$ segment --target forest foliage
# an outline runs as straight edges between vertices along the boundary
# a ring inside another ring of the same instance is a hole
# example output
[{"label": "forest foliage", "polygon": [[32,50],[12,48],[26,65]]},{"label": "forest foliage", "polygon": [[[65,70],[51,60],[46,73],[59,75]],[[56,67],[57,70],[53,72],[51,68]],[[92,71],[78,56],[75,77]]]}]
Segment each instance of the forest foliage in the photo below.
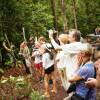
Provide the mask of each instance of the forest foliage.
[{"label": "forest foliage", "polygon": [[[30,34],[36,35],[37,33],[41,34],[39,33],[45,34],[46,30],[52,28],[54,28],[53,23],[53,18],[54,16],[52,15],[51,2],[52,0],[14,0],[0,0],[0,39],[1,41],[4,37],[4,33],[6,33],[10,41],[15,42],[15,37],[16,38],[19,39],[22,31],[22,27],[26,28],[25,29],[27,39],[28,37]],[[95,28],[100,26],[99,21],[100,23],[100,0],[91,0],[93,1],[88,0],[84,1],[85,0],[75,0],[76,2],[76,12],[77,24],[79,31],[80,29],[83,34],[88,34],[92,32]],[[68,24],[68,29],[73,28],[75,28],[74,24],[73,7],[73,0],[63,0],[65,4],[65,12]],[[57,21],[58,29],[59,31],[63,32],[63,19],[61,13],[61,8],[60,1],[62,0],[54,0],[55,2],[55,12],[57,17]],[[19,41],[16,40],[18,43]]]},{"label": "forest foliage", "polygon": [[[7,34],[9,41],[13,43],[14,44],[16,48],[18,48],[20,43],[23,40],[22,31],[23,26],[25,29],[25,33],[27,40],[31,34],[34,36],[42,35],[46,36],[46,31],[49,29],[53,29],[55,28],[54,21],[56,21],[57,28],[59,32],[64,32],[64,27],[63,29],[64,22],[62,14],[62,12],[65,14],[63,14],[67,21],[67,29],[74,28],[75,28],[75,24],[74,21],[75,19],[73,14],[75,9],[75,11],[77,23],[77,28],[81,31],[83,36],[85,36],[88,34],[93,33],[96,27],[100,27],[100,0],[0,0],[0,47],[5,39],[5,35],[3,34]],[[60,9],[63,7],[63,4],[61,8],[61,2],[64,2],[64,9]],[[73,6],[73,2],[75,2],[75,7]],[[54,19],[55,17],[56,19],[56,20]],[[0,49],[1,51],[1,47]],[[63,10],[65,11],[62,11]]]}]

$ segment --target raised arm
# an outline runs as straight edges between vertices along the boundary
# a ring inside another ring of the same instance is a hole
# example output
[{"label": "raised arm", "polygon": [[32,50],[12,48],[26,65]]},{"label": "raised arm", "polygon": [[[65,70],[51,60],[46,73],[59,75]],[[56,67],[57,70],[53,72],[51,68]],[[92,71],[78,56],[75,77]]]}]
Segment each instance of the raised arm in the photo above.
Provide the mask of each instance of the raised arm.
[{"label": "raised arm", "polygon": [[61,46],[61,48],[65,53],[74,54],[78,53],[80,51],[80,47],[82,43],[80,42],[75,42]]},{"label": "raised arm", "polygon": [[11,52],[11,48],[9,48],[7,47],[5,42],[3,42],[3,47],[9,52]]}]

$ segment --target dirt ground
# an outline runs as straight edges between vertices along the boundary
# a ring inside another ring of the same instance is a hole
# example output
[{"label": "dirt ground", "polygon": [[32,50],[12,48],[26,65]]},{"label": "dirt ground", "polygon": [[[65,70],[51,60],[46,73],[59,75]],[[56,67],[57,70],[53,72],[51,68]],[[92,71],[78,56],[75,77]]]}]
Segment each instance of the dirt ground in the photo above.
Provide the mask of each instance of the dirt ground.
[{"label": "dirt ground", "polygon": [[[62,100],[67,96],[66,92],[61,85],[61,81],[58,75],[56,75],[57,77],[56,76],[57,82],[57,94],[50,93],[50,98],[45,98],[45,100]],[[36,80],[38,79],[33,80],[30,78],[30,80],[32,84],[32,88],[34,88],[34,90],[39,91],[40,94],[44,94],[44,82],[43,81],[41,82]],[[14,68],[7,70],[4,75],[4,76],[8,76],[12,74],[13,76],[24,75],[25,75],[25,70],[24,70],[20,68]],[[97,92],[97,100],[100,100],[100,89],[98,89]],[[20,100],[30,100],[30,99],[26,97],[22,99],[17,99]],[[50,85],[50,91],[52,89],[52,85]],[[1,86],[0,88],[0,92],[2,92],[1,89],[3,89]],[[32,76],[35,77],[35,74]],[[2,100],[1,97],[0,100]],[[6,88],[5,91],[7,90]]]}]

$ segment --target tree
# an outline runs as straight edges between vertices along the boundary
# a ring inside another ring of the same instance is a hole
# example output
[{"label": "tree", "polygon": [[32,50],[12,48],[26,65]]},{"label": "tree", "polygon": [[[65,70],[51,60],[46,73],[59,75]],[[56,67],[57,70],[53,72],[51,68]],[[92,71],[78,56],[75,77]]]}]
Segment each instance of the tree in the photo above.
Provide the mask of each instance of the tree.
[{"label": "tree", "polygon": [[61,10],[63,22],[63,28],[64,32],[67,32],[68,30],[67,20],[66,16],[66,12],[65,9],[66,11],[65,6],[65,1],[64,0],[60,0],[61,6]]},{"label": "tree", "polygon": [[73,6],[73,13],[74,19],[75,29],[77,29],[77,21],[76,10],[77,12],[76,5],[76,0],[72,0]]},{"label": "tree", "polygon": [[51,6],[53,19],[53,23],[55,30],[58,30],[57,19],[56,12],[56,8],[55,4],[56,0],[51,0]]}]

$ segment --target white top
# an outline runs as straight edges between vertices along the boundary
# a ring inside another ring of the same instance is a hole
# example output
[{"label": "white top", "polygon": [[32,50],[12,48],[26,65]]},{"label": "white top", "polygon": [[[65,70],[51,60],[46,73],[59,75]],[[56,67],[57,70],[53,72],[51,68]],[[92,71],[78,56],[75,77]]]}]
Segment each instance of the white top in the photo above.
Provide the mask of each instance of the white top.
[{"label": "white top", "polygon": [[61,46],[59,45],[52,39],[51,42],[55,49],[61,49],[66,53],[75,54],[79,52],[80,50],[80,48],[78,47],[80,47],[82,43],[80,42],[73,42],[69,44],[66,44]]},{"label": "white top", "polygon": [[44,53],[42,57],[43,68],[46,69],[47,69],[53,65],[54,64],[54,60],[51,60],[50,58],[50,54],[48,53]]},{"label": "white top", "polygon": [[74,72],[76,71],[77,67],[76,68],[77,62],[77,55],[76,55],[79,51],[80,53],[80,48],[79,48],[81,44],[82,46],[82,43],[80,42],[75,42],[68,44],[67,44],[60,46],[53,40],[51,40],[52,44],[53,45],[55,49],[62,49],[63,53],[64,51],[64,56],[66,56],[66,58],[64,58],[66,59],[62,58],[67,61],[65,61],[66,63],[66,74],[68,78],[73,75]]},{"label": "white top", "polygon": [[58,69],[65,68],[66,66],[66,56],[68,56],[64,54],[64,51],[59,51],[61,52],[58,52],[56,56],[57,66]]},{"label": "white top", "polygon": [[40,52],[38,51],[40,50],[37,50],[33,52],[32,55],[33,57],[34,55],[35,59],[34,63],[37,64],[42,62],[42,56]]}]

